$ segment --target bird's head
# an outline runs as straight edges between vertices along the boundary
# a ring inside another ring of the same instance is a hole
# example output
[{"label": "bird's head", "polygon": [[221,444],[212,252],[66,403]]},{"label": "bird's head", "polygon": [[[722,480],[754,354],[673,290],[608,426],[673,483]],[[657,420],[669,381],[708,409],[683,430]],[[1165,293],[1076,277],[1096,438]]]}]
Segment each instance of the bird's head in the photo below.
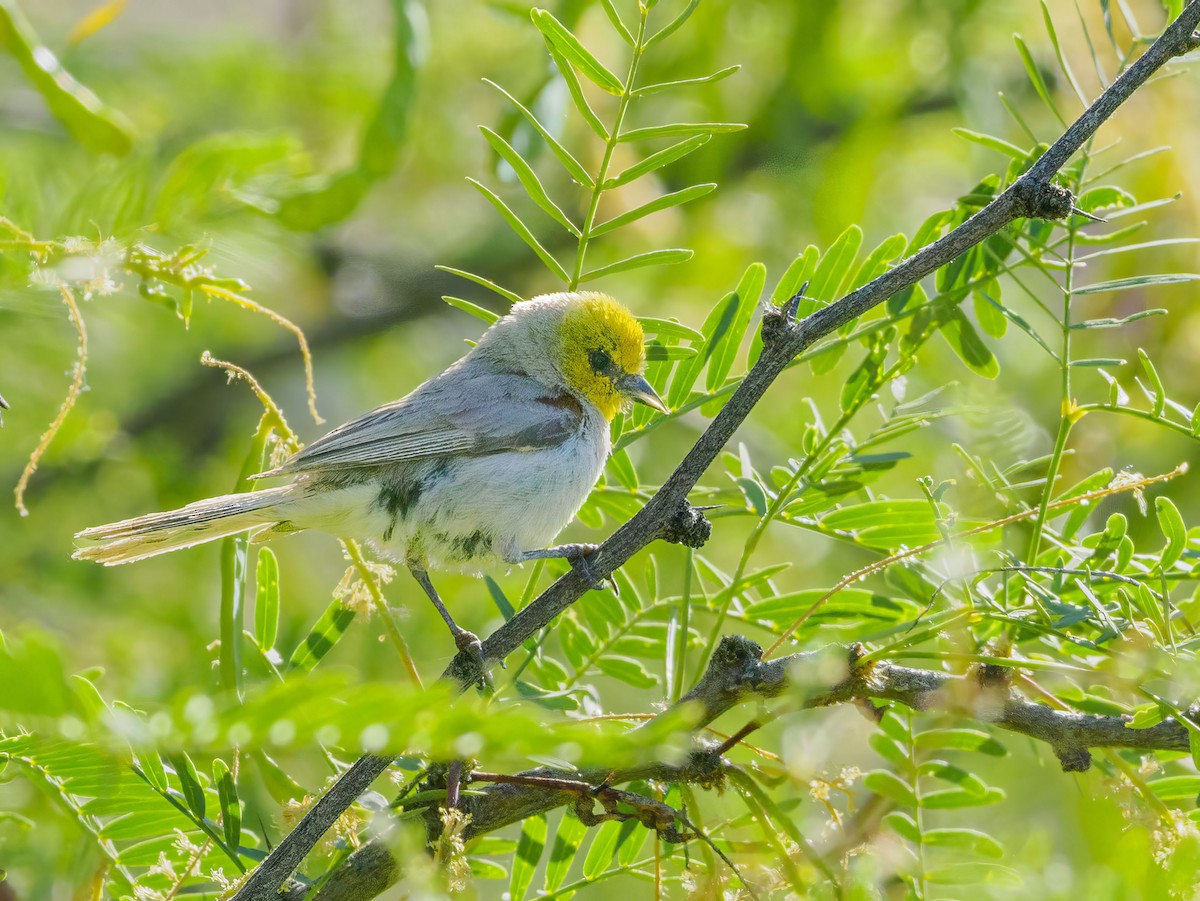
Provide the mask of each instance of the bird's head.
[{"label": "bird's head", "polygon": [[605,294],[589,292],[571,292],[540,296],[514,305],[510,314],[495,324],[490,332],[503,333],[505,344],[520,354],[525,371],[553,387],[565,388],[595,406],[609,421],[629,402],[639,402],[663,412],[668,410],[642,374],[645,364],[644,334],[641,324],[624,306]]}]

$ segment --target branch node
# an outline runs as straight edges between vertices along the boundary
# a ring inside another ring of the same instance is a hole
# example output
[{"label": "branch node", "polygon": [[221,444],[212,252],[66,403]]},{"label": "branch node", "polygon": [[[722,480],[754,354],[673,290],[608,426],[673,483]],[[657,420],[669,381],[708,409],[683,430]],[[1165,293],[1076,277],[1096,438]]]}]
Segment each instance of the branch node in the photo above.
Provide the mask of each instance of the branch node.
[{"label": "branch node", "polygon": [[768,346],[785,335],[795,326],[799,305],[810,282],[806,281],[798,291],[790,298],[779,306],[768,306],[764,313],[762,321],[762,337],[764,346]]},{"label": "branch node", "polygon": [[1011,688],[1013,681],[1014,673],[1011,667],[992,664],[982,664],[975,668],[974,672],[975,678],[980,688],[985,690],[994,689],[1000,689],[1007,693]]},{"label": "branch node", "polygon": [[681,502],[675,514],[663,524],[660,534],[661,538],[670,543],[681,544],[691,548],[702,548],[711,535],[712,526],[701,510],[685,501]]},{"label": "branch node", "polygon": [[1063,772],[1086,772],[1090,767],[1092,758],[1088,749],[1084,747],[1068,746],[1054,746],[1054,752],[1059,759]]},{"label": "branch node", "polygon": [[1074,197],[1070,191],[1063,187],[1049,182],[1042,182],[1019,180],[1012,186],[1013,196],[1016,202],[1016,209],[1018,217],[1045,219],[1063,219],[1075,210]]}]

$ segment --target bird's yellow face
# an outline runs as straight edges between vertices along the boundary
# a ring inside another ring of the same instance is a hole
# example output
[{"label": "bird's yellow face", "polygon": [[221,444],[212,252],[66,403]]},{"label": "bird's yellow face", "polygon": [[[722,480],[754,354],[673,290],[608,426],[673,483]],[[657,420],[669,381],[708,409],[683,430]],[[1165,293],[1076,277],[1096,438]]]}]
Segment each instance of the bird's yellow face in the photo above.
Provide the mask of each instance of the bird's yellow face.
[{"label": "bird's yellow face", "polygon": [[570,387],[582,394],[610,420],[630,401],[638,401],[666,413],[666,407],[641,374],[645,364],[644,334],[641,325],[629,311],[610,297],[597,293],[585,293],[564,316],[561,327],[561,370]]}]

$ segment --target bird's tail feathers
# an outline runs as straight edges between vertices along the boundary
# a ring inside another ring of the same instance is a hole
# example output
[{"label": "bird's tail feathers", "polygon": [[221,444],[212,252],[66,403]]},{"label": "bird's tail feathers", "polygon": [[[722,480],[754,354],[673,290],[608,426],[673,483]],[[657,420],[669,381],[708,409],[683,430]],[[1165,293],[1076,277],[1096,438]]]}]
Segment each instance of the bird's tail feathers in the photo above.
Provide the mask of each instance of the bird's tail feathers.
[{"label": "bird's tail feathers", "polygon": [[78,533],[75,538],[99,543],[78,548],[72,557],[108,565],[123,564],[233,535],[263,525],[275,525],[283,520],[279,506],[291,493],[291,486],[282,486],[274,489],[221,496],[200,501],[175,510],[151,514],[87,529]]}]

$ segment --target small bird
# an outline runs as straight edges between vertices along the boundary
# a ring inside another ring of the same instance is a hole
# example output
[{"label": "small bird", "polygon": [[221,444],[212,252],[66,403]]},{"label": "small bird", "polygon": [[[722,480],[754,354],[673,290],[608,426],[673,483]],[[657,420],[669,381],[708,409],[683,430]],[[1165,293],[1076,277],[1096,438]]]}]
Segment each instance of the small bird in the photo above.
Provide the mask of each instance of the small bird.
[{"label": "small bird", "polygon": [[254,541],[308,529],[366,540],[382,555],[405,565],[444,618],[459,649],[479,654],[479,639],[456,624],[428,577],[428,568],[478,572],[485,567],[548,558],[565,558],[593,583],[586,562],[594,544],[547,545],[575,515],[599,476],[610,451],[610,422],[623,407],[638,401],[664,413],[668,409],[644,377],[645,351],[642,325],[620,303],[601,293],[548,294],[515,304],[509,314],[495,322],[464,357],[404,397],[340,426],[257,478],[293,476],[288,485],[210,498],[173,510],[82,530],[75,538],[99,543],[77,549],[73,557],[114,566],[255,529]]}]

